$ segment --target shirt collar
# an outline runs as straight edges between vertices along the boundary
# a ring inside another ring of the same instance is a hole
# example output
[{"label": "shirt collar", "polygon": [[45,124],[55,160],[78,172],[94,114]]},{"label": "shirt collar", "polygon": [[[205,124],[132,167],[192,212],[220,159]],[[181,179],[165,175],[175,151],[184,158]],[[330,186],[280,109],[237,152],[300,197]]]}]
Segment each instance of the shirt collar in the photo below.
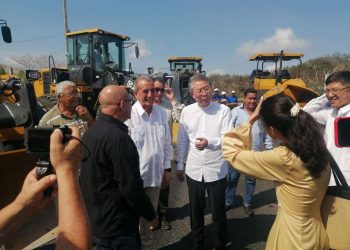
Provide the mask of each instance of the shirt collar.
[{"label": "shirt collar", "polygon": [[109,115],[105,114],[101,112],[98,115],[98,119],[101,119],[111,123],[113,123],[119,127],[125,132],[127,133],[128,131],[128,127],[124,123],[117,119]]},{"label": "shirt collar", "polygon": [[341,107],[338,112],[338,116],[345,116],[350,114],[350,104],[347,105],[342,107]]},{"label": "shirt collar", "polygon": [[201,106],[197,103],[196,103],[199,108],[203,110],[205,110],[209,109],[213,106],[213,102],[211,100],[209,104],[207,105],[209,106],[203,107]]},{"label": "shirt collar", "polygon": [[145,114],[146,114],[148,113],[144,110],[139,101],[138,101],[133,105],[136,111],[140,117],[144,115]]}]

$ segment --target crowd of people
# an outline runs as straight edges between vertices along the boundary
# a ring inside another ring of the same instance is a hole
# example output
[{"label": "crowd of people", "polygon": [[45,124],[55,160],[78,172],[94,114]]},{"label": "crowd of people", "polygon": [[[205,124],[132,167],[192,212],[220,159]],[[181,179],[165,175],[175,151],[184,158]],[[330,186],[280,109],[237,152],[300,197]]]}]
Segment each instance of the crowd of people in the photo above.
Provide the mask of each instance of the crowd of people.
[{"label": "crowd of people", "polygon": [[[248,216],[253,216],[253,195],[256,178],[274,181],[276,190],[278,206],[277,216],[267,240],[266,249],[329,249],[328,239],[320,214],[320,207],[330,181],[329,150],[350,184],[350,169],[348,165],[350,148],[337,148],[334,142],[334,118],[350,116],[350,71],[340,71],[332,74],[326,79],[325,94],[311,101],[302,109],[290,97],[280,94],[258,101],[257,90],[250,88],[245,90],[242,104],[232,109],[221,103],[222,99],[238,102],[233,90],[231,100],[226,97],[226,91],[220,94],[217,88],[213,89],[209,78],[200,74],[194,75],[190,80],[189,88],[195,103],[185,107],[178,103],[170,87],[161,79],[152,79],[144,75],[137,78],[134,91],[123,86],[107,85],[99,94],[99,111],[96,119],[80,104],[78,92],[74,83],[66,81],[57,85],[57,105],[43,117],[39,124],[43,126],[64,125],[72,126],[73,138],[66,144],[62,144],[62,135],[59,129],[51,135],[50,158],[56,173],[38,180],[34,171],[30,172],[24,182],[22,190],[13,202],[0,211],[0,240],[7,238],[36,210],[42,208],[58,194],[59,213],[57,249],[90,249],[94,243],[96,249],[151,249],[153,241],[153,231],[161,228],[167,230],[172,229],[168,214],[169,184],[172,177],[171,165],[174,155],[172,143],[172,126],[174,121],[179,121],[176,156],[176,177],[179,182],[187,181],[193,249],[204,249],[204,215],[206,195],[211,212],[213,225],[212,239],[215,249],[225,249],[227,242],[226,210],[232,208],[234,196],[240,174],[245,174],[245,194],[242,204]],[[50,186],[56,186],[51,196],[45,196],[43,191]],[[89,152],[87,159],[82,161],[82,142]],[[325,126],[324,135],[319,123]]]}]

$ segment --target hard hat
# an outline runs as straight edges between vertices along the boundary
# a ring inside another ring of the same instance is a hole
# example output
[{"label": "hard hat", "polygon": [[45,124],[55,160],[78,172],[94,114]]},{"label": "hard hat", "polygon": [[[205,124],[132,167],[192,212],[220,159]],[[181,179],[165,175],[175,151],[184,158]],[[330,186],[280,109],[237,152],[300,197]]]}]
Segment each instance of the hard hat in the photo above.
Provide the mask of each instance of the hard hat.
[{"label": "hard hat", "polygon": [[219,91],[219,90],[220,89],[216,88],[215,87],[214,92]]},{"label": "hard hat", "polygon": [[236,93],[235,90],[232,90],[231,93],[234,94]]},{"label": "hard hat", "polygon": [[226,95],[227,94],[224,90],[223,92],[222,90],[221,95]]}]

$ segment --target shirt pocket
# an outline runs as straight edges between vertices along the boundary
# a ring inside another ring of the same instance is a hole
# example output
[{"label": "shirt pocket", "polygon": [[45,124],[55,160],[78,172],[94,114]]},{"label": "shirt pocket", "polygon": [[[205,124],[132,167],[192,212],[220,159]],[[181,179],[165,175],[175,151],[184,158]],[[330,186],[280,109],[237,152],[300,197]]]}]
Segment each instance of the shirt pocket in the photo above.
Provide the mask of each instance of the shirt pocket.
[{"label": "shirt pocket", "polygon": [[144,127],[136,127],[131,130],[130,135],[134,142],[137,148],[140,149],[144,146],[145,142],[145,134]]}]

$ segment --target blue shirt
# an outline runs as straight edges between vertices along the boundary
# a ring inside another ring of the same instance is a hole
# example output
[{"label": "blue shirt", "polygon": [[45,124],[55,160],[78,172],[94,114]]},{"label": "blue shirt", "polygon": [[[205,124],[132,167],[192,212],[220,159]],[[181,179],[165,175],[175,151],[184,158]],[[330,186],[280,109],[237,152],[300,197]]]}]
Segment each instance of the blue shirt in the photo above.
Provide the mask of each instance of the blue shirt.
[{"label": "blue shirt", "polygon": [[[265,142],[266,138],[266,134],[263,127],[262,122],[259,120],[253,124],[251,132],[252,140],[252,146],[251,150],[256,151],[262,151],[266,149]],[[233,127],[237,127],[248,120],[250,116],[244,108],[243,104],[236,107],[231,111],[232,117]]]},{"label": "blue shirt", "polygon": [[237,97],[233,96],[229,96],[228,98],[227,96],[227,102],[230,103],[237,103]]},{"label": "blue shirt", "polygon": [[221,101],[222,97],[221,95],[217,94],[213,94],[212,96],[212,100],[215,101]]}]

